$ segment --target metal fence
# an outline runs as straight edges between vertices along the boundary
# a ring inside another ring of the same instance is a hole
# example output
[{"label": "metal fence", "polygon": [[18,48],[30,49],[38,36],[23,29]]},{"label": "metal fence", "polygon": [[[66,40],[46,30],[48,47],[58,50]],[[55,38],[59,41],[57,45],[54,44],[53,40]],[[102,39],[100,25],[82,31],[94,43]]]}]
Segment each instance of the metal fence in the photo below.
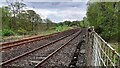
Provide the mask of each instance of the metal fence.
[{"label": "metal fence", "polygon": [[120,55],[116,52],[117,51],[110,46],[112,45],[110,45],[106,42],[93,30],[90,36],[91,36],[92,40],[92,66],[94,66],[102,68],[102,67],[107,68],[120,68]]}]

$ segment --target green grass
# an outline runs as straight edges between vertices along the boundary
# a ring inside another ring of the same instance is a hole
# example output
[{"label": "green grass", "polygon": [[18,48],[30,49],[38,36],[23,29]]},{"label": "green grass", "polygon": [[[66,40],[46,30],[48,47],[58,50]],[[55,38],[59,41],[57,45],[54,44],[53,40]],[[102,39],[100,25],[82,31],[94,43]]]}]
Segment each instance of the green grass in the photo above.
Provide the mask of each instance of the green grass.
[{"label": "green grass", "polygon": [[38,32],[39,35],[46,35],[54,33],[60,32],[70,29],[72,29],[72,27],[64,26],[57,26],[59,27],[55,27],[54,29],[45,30],[47,31]]},{"label": "green grass", "polygon": [[45,30],[47,31],[38,32],[38,35],[47,35],[58,32],[54,30]]}]

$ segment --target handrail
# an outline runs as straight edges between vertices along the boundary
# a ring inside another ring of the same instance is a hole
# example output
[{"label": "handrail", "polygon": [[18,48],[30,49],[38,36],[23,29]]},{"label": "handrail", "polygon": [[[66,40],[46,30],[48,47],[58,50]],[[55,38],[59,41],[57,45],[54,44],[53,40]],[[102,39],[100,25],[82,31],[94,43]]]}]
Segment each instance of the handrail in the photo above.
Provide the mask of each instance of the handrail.
[{"label": "handrail", "polygon": [[104,40],[94,31],[95,33],[98,37],[99,38],[103,41],[106,45],[107,46],[112,50],[113,50],[115,54],[117,54],[118,57],[120,57],[119,53],[115,50],[117,49],[111,48],[113,47]]},{"label": "handrail", "polygon": [[113,67],[111,68],[116,68],[120,67],[120,54],[113,48],[111,48],[113,47],[109,44],[103,39],[93,30],[92,31],[90,34],[91,37],[90,38],[92,41],[92,49],[93,47],[92,52],[92,66],[104,66],[106,68],[110,68],[107,66]]}]

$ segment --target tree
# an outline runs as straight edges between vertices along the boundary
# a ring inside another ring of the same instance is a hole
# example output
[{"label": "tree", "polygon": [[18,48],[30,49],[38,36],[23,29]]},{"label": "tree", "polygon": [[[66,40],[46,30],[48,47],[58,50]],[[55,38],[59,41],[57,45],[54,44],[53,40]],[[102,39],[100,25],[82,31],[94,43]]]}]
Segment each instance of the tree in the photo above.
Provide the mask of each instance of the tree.
[{"label": "tree", "polygon": [[47,26],[47,29],[51,28],[50,27],[50,25],[51,27],[53,22],[49,19],[48,18],[44,20]]},{"label": "tree", "polygon": [[3,14],[1,15],[2,17],[2,28],[5,29],[10,29],[11,27],[11,22],[10,24],[11,19],[10,21],[11,17],[11,13],[9,11],[7,6],[0,8],[1,13],[0,14]]},{"label": "tree", "polygon": [[[12,13],[11,22],[11,29],[16,30],[17,25],[16,22],[20,21],[15,19],[18,19],[16,17],[19,13],[20,15],[21,10],[22,12],[23,7],[27,6],[23,3],[22,4],[22,0],[20,1],[21,0],[17,1],[17,0],[15,2],[10,0],[7,0],[9,11],[10,12]],[[18,18],[19,18],[19,17],[18,16]]]},{"label": "tree", "polygon": [[118,11],[119,10],[118,5],[119,3],[120,5],[120,2],[96,2],[92,3],[89,3],[87,13],[87,18],[90,23],[90,25],[95,27],[95,31],[99,33],[105,40],[113,40],[113,37],[115,41],[116,39],[118,36],[117,37],[118,31],[118,24],[120,21],[117,20],[119,20],[118,16],[119,17],[118,15],[120,14]]}]

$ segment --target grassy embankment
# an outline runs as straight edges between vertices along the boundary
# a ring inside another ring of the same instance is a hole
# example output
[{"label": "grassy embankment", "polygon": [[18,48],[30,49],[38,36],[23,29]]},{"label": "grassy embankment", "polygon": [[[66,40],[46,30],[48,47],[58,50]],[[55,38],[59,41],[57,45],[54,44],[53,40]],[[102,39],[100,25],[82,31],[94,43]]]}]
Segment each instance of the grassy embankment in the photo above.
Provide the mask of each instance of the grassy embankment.
[{"label": "grassy embankment", "polygon": [[[37,35],[43,36],[44,35],[48,35],[54,33],[60,32],[70,29],[72,29],[72,27],[64,26],[57,26],[59,27],[55,27],[54,29],[49,29],[44,31],[38,32],[37,31]],[[9,36],[2,36],[2,33],[0,37],[0,42],[11,41],[24,38],[32,36],[37,36],[35,35],[30,33],[26,35],[18,35],[16,32],[15,35]]]}]

